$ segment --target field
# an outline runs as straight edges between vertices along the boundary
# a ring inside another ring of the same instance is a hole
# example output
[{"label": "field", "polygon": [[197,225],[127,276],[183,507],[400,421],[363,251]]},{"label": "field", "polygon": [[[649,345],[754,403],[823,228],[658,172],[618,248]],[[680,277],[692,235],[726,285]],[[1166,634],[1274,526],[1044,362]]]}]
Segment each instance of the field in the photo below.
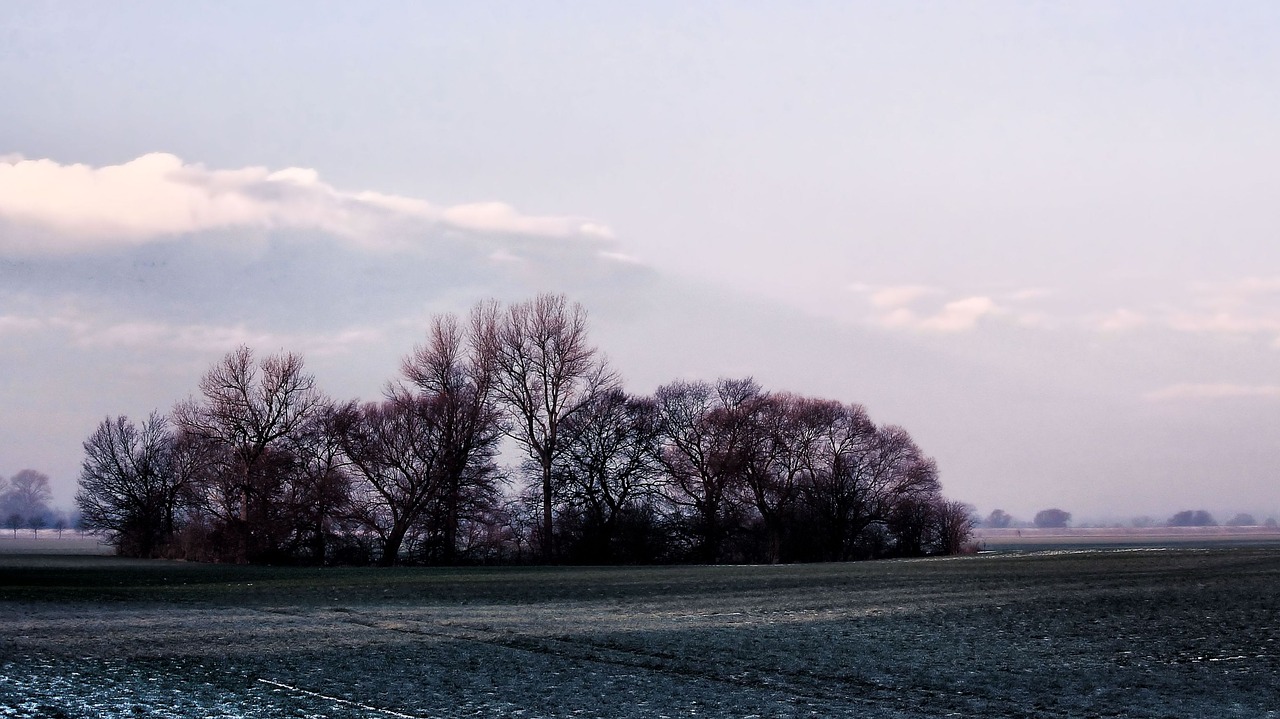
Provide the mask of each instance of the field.
[{"label": "field", "polygon": [[0,554],[0,716],[309,717],[1044,717],[1280,717],[1280,548],[1273,546],[1023,552],[945,559],[775,567],[375,569],[283,569],[134,561],[100,556]]}]

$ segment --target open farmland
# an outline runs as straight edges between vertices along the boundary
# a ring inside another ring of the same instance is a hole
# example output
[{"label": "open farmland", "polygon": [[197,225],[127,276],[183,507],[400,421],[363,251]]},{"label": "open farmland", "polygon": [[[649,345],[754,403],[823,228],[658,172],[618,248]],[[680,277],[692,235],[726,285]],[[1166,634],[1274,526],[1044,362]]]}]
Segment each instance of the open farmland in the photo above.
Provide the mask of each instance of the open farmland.
[{"label": "open farmland", "polygon": [[1280,551],[1275,546],[1197,549],[1055,552],[831,565],[740,567],[376,569],[290,569],[122,560],[108,557],[0,555],[0,716],[419,717],[666,717],[827,716],[898,717],[974,716],[1277,717],[1280,711]]}]

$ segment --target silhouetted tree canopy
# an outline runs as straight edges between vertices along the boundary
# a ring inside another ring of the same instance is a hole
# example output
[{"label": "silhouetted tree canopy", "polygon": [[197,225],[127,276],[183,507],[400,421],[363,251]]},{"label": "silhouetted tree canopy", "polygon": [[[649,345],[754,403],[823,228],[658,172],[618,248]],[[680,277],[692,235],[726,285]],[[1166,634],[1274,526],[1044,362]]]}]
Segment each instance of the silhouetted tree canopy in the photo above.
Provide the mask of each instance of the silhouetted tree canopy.
[{"label": "silhouetted tree canopy", "polygon": [[[875,424],[861,405],[768,390],[750,378],[669,382],[647,397],[629,394],[588,337],[586,310],[556,294],[504,307],[492,302],[478,303],[465,322],[452,314],[433,318],[425,342],[412,350],[379,402],[332,402],[320,391],[300,356],[285,352],[259,359],[248,346],[235,349],[205,372],[195,397],[176,404],[170,416],[155,413],[139,426],[124,417],[106,418],[87,440],[77,501],[87,528],[103,532],[122,554],[240,562],[378,563],[586,562],[590,563],[834,561],[966,551],[974,519],[972,507],[943,497],[936,464],[902,427]],[[525,456],[515,470],[497,465],[504,436]],[[1065,524],[1068,513],[1048,509],[1035,521]],[[26,526],[23,514],[6,526]]]}]

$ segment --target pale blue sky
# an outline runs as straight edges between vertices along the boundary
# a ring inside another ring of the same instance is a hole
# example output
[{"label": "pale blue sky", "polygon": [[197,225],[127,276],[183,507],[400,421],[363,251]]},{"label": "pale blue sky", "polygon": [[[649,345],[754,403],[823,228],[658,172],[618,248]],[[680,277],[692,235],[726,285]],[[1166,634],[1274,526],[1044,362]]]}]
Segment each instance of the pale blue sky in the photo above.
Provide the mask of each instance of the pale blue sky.
[{"label": "pale blue sky", "polygon": [[0,175],[0,475],[31,466],[52,474],[64,504],[71,496],[82,440],[104,415],[164,409],[193,390],[202,370],[237,342],[303,351],[326,390],[339,397],[375,396],[434,310],[463,310],[483,297],[517,298],[551,288],[587,304],[599,342],[638,392],[672,379],[753,374],[768,386],[864,402],[875,419],[904,424],[939,461],[946,492],[988,511],[998,506],[1023,516],[1056,504],[1081,517],[1163,515],[1186,507],[1280,515],[1275,469],[1280,459],[1280,170],[1280,8],[1272,3],[343,3],[53,3],[0,5]]}]

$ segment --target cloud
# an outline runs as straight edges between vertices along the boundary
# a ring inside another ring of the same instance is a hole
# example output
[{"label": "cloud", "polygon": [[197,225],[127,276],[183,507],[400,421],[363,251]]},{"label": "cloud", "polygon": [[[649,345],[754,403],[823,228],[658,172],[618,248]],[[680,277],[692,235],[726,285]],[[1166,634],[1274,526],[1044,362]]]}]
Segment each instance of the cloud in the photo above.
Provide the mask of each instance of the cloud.
[{"label": "cloud", "polygon": [[1226,383],[1214,383],[1204,384],[1185,383],[1168,386],[1145,394],[1145,399],[1156,401],[1175,400],[1208,400],[1238,398],[1257,398],[1280,399],[1280,385],[1246,385]]},{"label": "cloud", "polygon": [[1120,308],[1097,319],[1095,325],[1097,329],[1108,332],[1120,332],[1135,329],[1146,324],[1148,320],[1145,315],[1125,308]]},{"label": "cloud", "polygon": [[921,316],[909,309],[900,307],[880,317],[879,321],[883,326],[946,333],[955,333],[973,329],[982,317],[1005,312],[990,298],[983,296],[974,296],[946,303],[938,312],[927,316]]},{"label": "cloud", "polygon": [[305,333],[280,333],[239,324],[231,325],[201,324],[179,325],[156,322],[126,322],[96,327],[83,327],[76,333],[75,344],[87,348],[163,349],[179,351],[202,352],[224,351],[242,345],[273,350],[277,348],[300,352],[309,356],[323,356],[347,353],[383,339],[382,330],[366,327],[337,329],[329,332]]},{"label": "cloud", "polygon": [[869,300],[873,306],[880,308],[894,308],[910,304],[923,297],[940,293],[940,289],[922,285],[903,285],[882,287],[872,291]]},{"label": "cloud", "polygon": [[1264,316],[1225,312],[1209,313],[1184,313],[1175,314],[1168,318],[1168,324],[1173,329],[1186,332],[1238,334],[1273,333],[1280,332],[1280,315]]},{"label": "cloud", "polygon": [[0,315],[0,337],[35,331],[40,329],[45,326],[44,322],[37,318],[14,315]]},{"label": "cloud", "polygon": [[1233,281],[1212,283],[1204,282],[1193,284],[1192,289],[1195,296],[1192,309],[1181,309],[1169,312],[1165,320],[1170,328],[1182,332],[1245,335],[1267,334],[1280,335],[1280,277],[1245,277]]},{"label": "cloud", "polygon": [[241,345],[266,348],[285,348],[315,355],[329,355],[346,353],[385,339],[383,329],[365,326],[339,328],[317,332],[277,332],[244,324],[188,323],[174,323],[147,319],[115,321],[68,306],[58,312],[42,316],[0,315],[0,338],[7,334],[49,332],[64,335],[72,345],[84,349],[101,349],[162,350],[200,352],[223,351]]},{"label": "cloud", "polygon": [[215,171],[166,153],[151,153],[119,165],[93,167],[82,164],[64,165],[49,159],[25,160],[15,156],[0,157],[0,226],[9,225],[0,235],[0,254],[61,254],[154,242],[189,233],[236,228],[323,230],[361,245],[386,245],[387,227],[428,225],[461,232],[551,238],[611,239],[613,235],[607,226],[578,217],[525,215],[505,203],[488,201],[440,208],[423,199],[367,191],[345,192],[323,182],[314,169],[290,168],[272,171],[261,166]]}]

